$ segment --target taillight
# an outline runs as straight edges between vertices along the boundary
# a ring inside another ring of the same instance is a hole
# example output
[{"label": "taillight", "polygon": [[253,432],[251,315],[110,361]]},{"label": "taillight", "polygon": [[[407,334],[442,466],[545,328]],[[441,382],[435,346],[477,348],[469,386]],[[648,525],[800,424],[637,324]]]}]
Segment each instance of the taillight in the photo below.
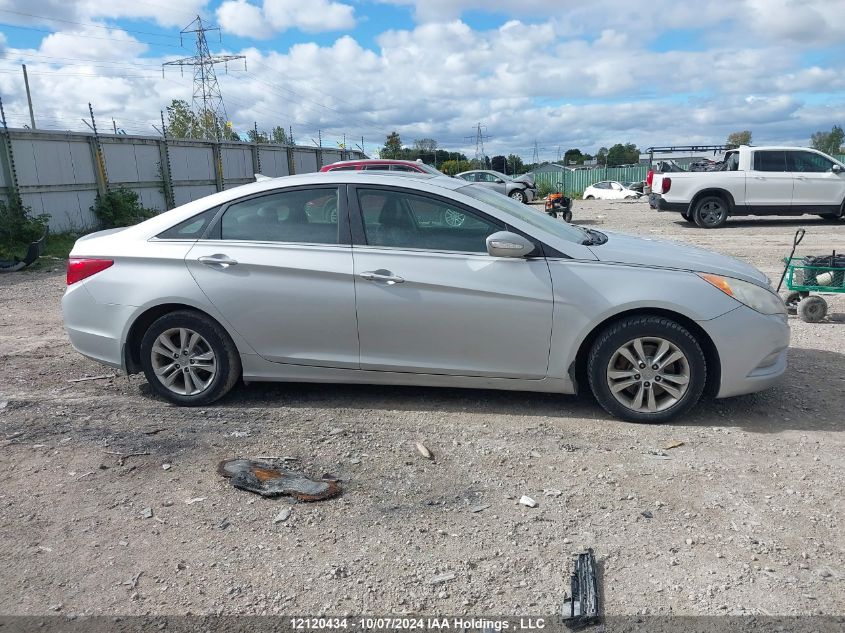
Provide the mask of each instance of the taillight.
[{"label": "taillight", "polygon": [[662,180],[662,189],[660,193],[665,194],[669,192],[671,187],[671,178],[667,177],[664,176]]},{"label": "taillight", "polygon": [[647,186],[651,187],[653,182],[654,175],[654,171],[650,169],[647,173],[646,182]]},{"label": "taillight", "polygon": [[69,285],[85,279],[95,274],[104,270],[113,265],[113,260],[107,259],[71,258],[67,261],[66,276],[66,283]]}]

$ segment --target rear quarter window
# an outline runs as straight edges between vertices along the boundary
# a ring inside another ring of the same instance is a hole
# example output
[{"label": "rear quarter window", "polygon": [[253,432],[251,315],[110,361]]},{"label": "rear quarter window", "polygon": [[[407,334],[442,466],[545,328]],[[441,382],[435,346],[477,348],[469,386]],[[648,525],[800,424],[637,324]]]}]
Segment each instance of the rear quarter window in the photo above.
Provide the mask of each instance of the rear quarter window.
[{"label": "rear quarter window", "polygon": [[184,221],[157,235],[157,239],[175,239],[196,240],[201,238],[204,234],[209,225],[216,215],[220,207],[207,210]]}]

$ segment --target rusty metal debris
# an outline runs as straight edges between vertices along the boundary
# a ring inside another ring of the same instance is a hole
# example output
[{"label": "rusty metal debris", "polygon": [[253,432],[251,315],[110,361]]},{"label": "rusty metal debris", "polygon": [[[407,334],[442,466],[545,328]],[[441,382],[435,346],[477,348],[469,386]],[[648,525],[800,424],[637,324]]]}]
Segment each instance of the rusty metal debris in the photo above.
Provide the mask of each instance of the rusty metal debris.
[{"label": "rusty metal debris", "polygon": [[342,493],[339,481],[332,479],[315,480],[308,477],[302,473],[281,468],[272,463],[243,459],[223,460],[218,467],[218,473],[222,476],[230,479],[234,487],[252,492],[267,497],[273,497],[285,495],[291,496],[301,501],[318,501],[334,497]]}]

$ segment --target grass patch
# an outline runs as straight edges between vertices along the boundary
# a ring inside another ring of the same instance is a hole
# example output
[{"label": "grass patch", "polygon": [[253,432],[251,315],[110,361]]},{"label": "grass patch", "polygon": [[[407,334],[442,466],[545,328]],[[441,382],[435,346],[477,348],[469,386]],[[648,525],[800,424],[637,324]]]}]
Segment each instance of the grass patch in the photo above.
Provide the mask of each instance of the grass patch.
[{"label": "grass patch", "polygon": [[62,259],[67,259],[77,239],[83,235],[83,233],[67,232],[61,233],[52,233],[48,234],[44,251],[41,257],[52,257]]}]

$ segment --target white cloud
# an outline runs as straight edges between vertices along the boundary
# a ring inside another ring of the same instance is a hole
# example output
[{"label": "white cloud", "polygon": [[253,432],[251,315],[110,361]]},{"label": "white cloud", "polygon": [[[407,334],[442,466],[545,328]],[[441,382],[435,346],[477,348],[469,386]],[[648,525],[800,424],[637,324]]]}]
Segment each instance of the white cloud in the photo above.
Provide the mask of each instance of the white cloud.
[{"label": "white cloud", "polygon": [[185,26],[201,12],[208,0],[181,0],[177,3],[168,4],[163,0],[159,2],[150,2],[142,0],[29,0],[24,4],[17,0],[0,0],[0,9],[4,10],[0,15],[4,23],[23,25],[35,24],[52,26],[57,29],[68,28],[67,21],[84,23],[104,19],[118,19],[123,18],[152,20],[161,26],[180,27]]},{"label": "white cloud", "polygon": [[231,0],[223,3],[217,10],[217,20],[227,32],[240,36],[258,39],[265,39],[273,35],[273,30],[266,19],[260,7],[249,3],[245,0]]},{"label": "white cloud", "polygon": [[221,26],[226,30],[242,36],[251,36],[258,39],[269,37],[273,32],[282,32],[294,28],[307,32],[318,32],[348,30],[355,26],[354,8],[350,5],[329,0],[312,0],[305,2],[298,0],[264,0],[262,8],[250,3],[245,0],[227,0],[217,9],[217,17]]},{"label": "white cloud", "polygon": [[[387,30],[376,37],[377,50],[371,50],[346,34],[327,46],[304,42],[279,51],[224,51],[247,54],[249,72],[218,73],[229,116],[239,130],[291,125],[298,140],[308,142],[321,129],[327,145],[344,135],[378,144],[395,128],[407,143],[424,136],[434,137],[446,148],[474,152],[465,139],[481,120],[493,137],[486,146],[489,153],[515,152],[530,157],[536,138],[543,158],[555,158],[558,145],[589,150],[623,141],[647,145],[719,142],[735,129],[751,129],[756,142],[807,142],[811,132],[845,121],[845,68],[837,62],[805,62],[804,52],[816,50],[811,41],[784,46],[773,34],[803,38],[801,20],[796,18],[793,30],[749,22],[744,7],[752,7],[753,0],[732,11],[729,22],[719,4],[701,0],[699,21],[722,35],[700,42],[699,50],[653,50],[643,38],[643,26],[623,26],[624,19],[667,22],[688,29],[694,12],[688,5],[655,0],[649,15],[637,17],[616,0],[596,0],[599,9],[623,7],[603,20],[586,18],[598,9],[585,3],[563,2],[571,11],[527,22],[543,2],[525,0],[516,12],[526,20],[511,19],[488,31],[477,31],[461,20],[422,21],[412,30]],[[127,131],[151,133],[159,111],[173,98],[191,99],[191,74],[171,70],[161,79],[158,57],[151,56],[142,35],[63,24],[65,31],[45,37],[37,50],[25,51],[9,48],[0,68],[0,86],[13,126],[27,121],[18,63],[25,59],[30,71],[37,117],[43,117],[45,127],[80,129],[89,99],[104,121],[114,117]],[[260,6],[247,0],[226,0],[217,13],[222,27],[236,34],[266,37],[285,29],[348,28],[356,19],[351,5],[321,0],[310,4],[271,0]],[[458,10],[480,4],[467,0],[437,5]],[[488,0],[493,9],[514,4]],[[746,38],[732,35],[740,27],[748,29]],[[768,27],[772,37],[759,35]]]}]

